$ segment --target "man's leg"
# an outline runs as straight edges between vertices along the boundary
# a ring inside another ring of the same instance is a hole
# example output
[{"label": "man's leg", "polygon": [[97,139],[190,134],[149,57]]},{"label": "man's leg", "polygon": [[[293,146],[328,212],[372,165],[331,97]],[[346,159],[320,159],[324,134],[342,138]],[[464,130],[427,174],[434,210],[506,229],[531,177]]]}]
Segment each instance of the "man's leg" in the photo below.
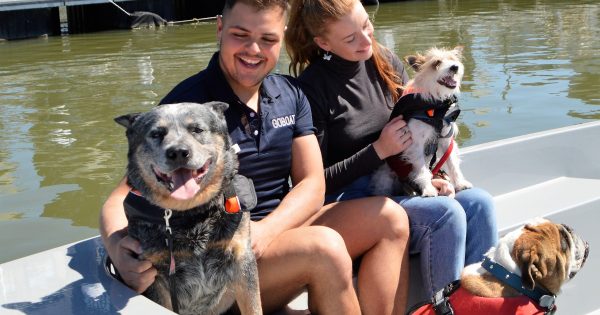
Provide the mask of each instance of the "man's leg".
[{"label": "man's leg", "polygon": [[352,258],[362,257],[358,275],[358,295],[363,314],[404,314],[407,301],[408,287],[408,250],[409,228],[408,218],[405,211],[393,200],[383,197],[370,197],[340,202],[327,205],[308,222],[314,225],[323,225],[333,228],[341,235]]},{"label": "man's leg", "polygon": [[309,226],[289,230],[283,233],[272,242],[258,261],[259,279],[263,309],[266,314],[282,308],[305,288],[308,290],[309,308],[311,312],[318,314],[360,314],[360,310],[357,297],[352,284],[352,262],[341,236],[331,228],[316,226]]}]

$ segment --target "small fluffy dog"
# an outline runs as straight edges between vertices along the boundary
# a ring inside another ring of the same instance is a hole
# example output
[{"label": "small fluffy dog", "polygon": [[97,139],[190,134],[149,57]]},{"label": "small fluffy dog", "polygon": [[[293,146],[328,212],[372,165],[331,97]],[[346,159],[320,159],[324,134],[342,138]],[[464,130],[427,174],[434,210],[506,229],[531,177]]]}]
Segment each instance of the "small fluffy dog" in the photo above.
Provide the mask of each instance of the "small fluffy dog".
[{"label": "small fluffy dog", "polygon": [[[457,103],[457,97],[460,92],[460,86],[464,71],[464,67],[461,62],[462,54],[462,47],[457,47],[451,50],[433,48],[427,51],[425,55],[407,56],[405,60],[416,72],[414,79],[408,82],[402,96],[393,109],[390,119],[400,115],[407,121],[413,142],[411,146],[399,155],[388,158],[387,163],[374,174],[371,184],[372,191],[379,195],[394,195],[406,190],[412,190],[424,196],[438,196],[438,191],[431,183],[434,173],[447,174],[456,191],[471,188],[472,184],[466,180],[460,169],[459,150],[454,138],[458,131],[455,121],[460,112]],[[408,177],[410,187],[401,181]]]},{"label": "small fluffy dog", "polygon": [[128,182],[133,188],[126,198],[124,204],[129,224],[127,232],[141,243],[143,250],[142,259],[150,260],[159,271],[155,281],[144,293],[148,298],[180,314],[219,314],[226,311],[236,300],[242,314],[262,314],[255,257],[251,249],[249,212],[242,209],[238,197],[242,198],[242,205],[255,206],[256,200],[251,182],[237,174],[237,158],[228,135],[224,114],[228,104],[217,102],[202,104],[184,103],[158,106],[148,113],[123,115],[114,120],[125,127],[129,145],[127,173]]},{"label": "small fluffy dog", "polygon": [[[589,245],[570,228],[563,224],[557,224],[545,219],[538,218],[507,234],[499,240],[498,245],[487,252],[483,262],[470,265],[464,268],[458,287],[455,282],[436,298],[439,309],[452,308],[455,315],[468,314],[544,314],[556,311],[555,298],[563,284],[574,277],[583,266],[589,253]],[[411,315],[432,314],[432,305],[428,304],[412,310]]]}]

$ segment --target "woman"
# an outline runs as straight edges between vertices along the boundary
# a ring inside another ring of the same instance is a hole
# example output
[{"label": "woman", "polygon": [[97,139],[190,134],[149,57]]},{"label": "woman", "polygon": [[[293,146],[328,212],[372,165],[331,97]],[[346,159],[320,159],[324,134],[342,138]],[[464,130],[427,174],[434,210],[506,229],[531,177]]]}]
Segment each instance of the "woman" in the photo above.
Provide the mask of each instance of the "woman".
[{"label": "woman", "polygon": [[[286,46],[291,59],[290,71],[299,77],[302,88],[309,100],[325,167],[327,202],[353,199],[372,195],[368,186],[371,174],[382,164],[385,158],[400,153],[412,143],[405,122],[399,117],[388,122],[392,107],[399,98],[402,85],[407,82],[408,77],[401,62],[394,54],[377,44],[373,36],[373,27],[365,10],[359,0],[298,0],[293,2],[286,37]],[[420,263],[426,294],[431,295],[448,283],[459,278],[463,266],[480,260],[487,249],[496,243],[497,237],[493,200],[487,192],[477,188],[455,192],[451,184],[444,179],[434,178],[431,183],[439,190],[440,196],[427,198],[403,196],[392,196],[406,209],[410,223],[410,254],[420,253]]]}]

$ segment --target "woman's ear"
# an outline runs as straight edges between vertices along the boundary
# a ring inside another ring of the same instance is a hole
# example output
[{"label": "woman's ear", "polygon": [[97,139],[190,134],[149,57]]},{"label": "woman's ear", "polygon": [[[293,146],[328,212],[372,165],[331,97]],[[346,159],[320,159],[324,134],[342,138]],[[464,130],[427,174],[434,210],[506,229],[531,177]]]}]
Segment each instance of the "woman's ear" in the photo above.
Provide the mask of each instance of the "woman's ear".
[{"label": "woman's ear", "polygon": [[325,51],[330,51],[330,47],[328,43],[324,38],[318,36],[313,38],[314,41],[317,45],[318,46]]}]

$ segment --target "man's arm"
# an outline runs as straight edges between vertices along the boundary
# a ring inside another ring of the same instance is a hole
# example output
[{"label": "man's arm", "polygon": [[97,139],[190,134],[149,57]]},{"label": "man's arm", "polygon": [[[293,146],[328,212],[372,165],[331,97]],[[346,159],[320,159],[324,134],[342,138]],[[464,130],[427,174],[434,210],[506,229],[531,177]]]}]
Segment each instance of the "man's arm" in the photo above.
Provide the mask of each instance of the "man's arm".
[{"label": "man's arm", "polygon": [[135,240],[127,235],[127,227],[128,223],[124,211],[123,202],[130,189],[125,178],[124,178],[110,195],[104,204],[101,211],[100,218],[100,233],[105,247],[114,265],[117,269],[124,282],[137,292],[140,293],[144,292],[153,282],[157,272],[150,262],[145,260],[140,260],[136,258],[142,251],[140,244]]},{"label": "man's arm", "polygon": [[292,163],[291,176],[293,188],[283,199],[277,208],[262,220],[257,222],[252,222],[252,236],[253,248],[258,260],[264,250],[278,235],[287,230],[301,226],[323,206],[325,190],[323,167],[318,143],[314,134],[294,138],[292,145]]}]

